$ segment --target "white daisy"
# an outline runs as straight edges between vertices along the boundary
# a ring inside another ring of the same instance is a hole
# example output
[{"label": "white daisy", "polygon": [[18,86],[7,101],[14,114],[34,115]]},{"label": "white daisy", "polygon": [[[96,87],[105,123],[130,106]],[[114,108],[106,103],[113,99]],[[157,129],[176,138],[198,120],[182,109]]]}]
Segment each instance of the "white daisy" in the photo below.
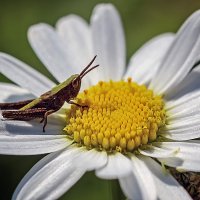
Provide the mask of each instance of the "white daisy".
[{"label": "white daisy", "polygon": [[[86,171],[94,170],[97,176],[104,179],[118,179],[124,193],[128,199],[191,199],[187,193],[169,173],[164,173],[160,163],[181,170],[200,172],[200,143],[197,139],[200,135],[199,115],[200,81],[198,75],[200,71],[199,66],[193,67],[200,57],[200,11],[195,12],[183,25],[177,34],[168,33],[155,37],[137,51],[132,57],[125,73],[125,41],[120,18],[115,8],[109,4],[100,4],[93,10],[90,26],[78,16],[70,15],[59,20],[55,29],[46,24],[35,25],[30,28],[28,34],[29,41],[35,52],[47,68],[60,83],[72,74],[79,73],[92,57],[97,54],[100,67],[86,76],[82,82],[82,89],[95,85],[98,81],[102,82],[80,94],[78,101],[87,102],[91,107],[87,110],[81,110],[73,106],[67,113],[67,126],[65,120],[65,108],[50,117],[45,133],[43,133],[41,125],[36,122],[8,121],[0,121],[0,154],[27,155],[50,153],[35,165],[21,181],[14,193],[13,199],[56,199],[66,192],[69,188],[77,182]],[[18,101],[38,96],[53,87],[54,83],[24,63],[6,54],[0,53],[0,72],[21,87],[10,84],[1,83],[1,102]],[[138,84],[120,79],[131,77]],[[147,87],[139,85],[144,83]],[[65,127],[66,132],[61,131]],[[110,78],[114,82],[109,82]]]}]

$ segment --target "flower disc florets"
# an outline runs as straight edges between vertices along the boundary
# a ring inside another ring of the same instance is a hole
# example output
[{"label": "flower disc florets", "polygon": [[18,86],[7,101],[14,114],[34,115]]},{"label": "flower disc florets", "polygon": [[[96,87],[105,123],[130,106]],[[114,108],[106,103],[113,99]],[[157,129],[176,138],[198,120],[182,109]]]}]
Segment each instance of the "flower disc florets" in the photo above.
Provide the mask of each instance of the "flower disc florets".
[{"label": "flower disc florets", "polygon": [[64,130],[67,131],[67,135],[71,137],[77,144],[84,145],[88,148],[97,148],[101,150],[103,149],[107,151],[132,152],[139,147],[139,146],[155,140],[157,136],[158,129],[165,124],[165,117],[164,102],[161,96],[155,96],[152,90],[147,89],[145,85],[139,85],[129,79],[127,82],[123,80],[116,82],[112,81],[108,82],[99,82],[98,84],[79,94],[77,98],[77,103],[84,105],[88,105],[88,107],[84,108],[73,106],[67,111],[67,125]]}]

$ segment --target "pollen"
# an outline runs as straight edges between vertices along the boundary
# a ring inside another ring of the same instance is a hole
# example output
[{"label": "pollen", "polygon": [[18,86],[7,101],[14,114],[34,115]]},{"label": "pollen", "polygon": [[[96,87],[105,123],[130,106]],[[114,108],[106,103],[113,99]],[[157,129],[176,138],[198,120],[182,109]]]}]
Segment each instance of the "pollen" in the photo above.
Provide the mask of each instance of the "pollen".
[{"label": "pollen", "polygon": [[160,128],[165,125],[166,116],[165,115],[164,102],[161,96],[154,95],[152,90],[147,89],[145,85],[138,85],[129,78],[127,81],[122,80],[117,82],[112,81],[106,82],[102,81],[79,94],[77,97],[77,103],[85,107],[80,107],[73,104],[66,114],[67,124],[64,129],[68,137],[72,138],[75,142],[82,146],[86,146],[88,149],[95,148],[101,150],[105,150],[109,152],[117,151],[123,153],[132,152],[142,145],[150,143],[156,139]]}]

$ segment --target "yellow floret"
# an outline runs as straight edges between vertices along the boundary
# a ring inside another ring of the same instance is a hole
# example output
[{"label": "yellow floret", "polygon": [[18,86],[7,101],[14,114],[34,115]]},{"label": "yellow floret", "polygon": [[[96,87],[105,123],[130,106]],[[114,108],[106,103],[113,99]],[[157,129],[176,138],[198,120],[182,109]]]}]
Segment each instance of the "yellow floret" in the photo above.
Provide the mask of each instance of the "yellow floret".
[{"label": "yellow floret", "polygon": [[165,117],[164,102],[161,96],[155,96],[152,90],[147,89],[146,86],[135,83],[129,78],[127,82],[123,80],[116,82],[112,81],[106,82],[101,81],[97,85],[90,88],[77,96],[77,103],[83,105],[87,105],[88,107],[81,108],[73,105],[66,113],[67,117],[67,125],[64,129],[70,137],[72,137],[76,143],[86,146],[88,148],[97,148],[101,150],[125,152],[132,152],[139,147],[155,140],[156,139],[158,130],[165,124]]}]

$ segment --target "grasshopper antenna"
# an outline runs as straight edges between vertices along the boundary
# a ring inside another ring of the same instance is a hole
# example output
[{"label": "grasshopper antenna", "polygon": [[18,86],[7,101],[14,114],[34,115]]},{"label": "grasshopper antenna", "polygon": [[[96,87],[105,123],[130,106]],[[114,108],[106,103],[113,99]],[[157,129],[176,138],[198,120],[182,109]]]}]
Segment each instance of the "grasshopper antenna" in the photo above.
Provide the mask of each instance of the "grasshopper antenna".
[{"label": "grasshopper antenna", "polygon": [[81,79],[88,73],[99,66],[100,65],[96,65],[94,66],[87,71],[84,72],[86,73],[81,74],[80,77]]},{"label": "grasshopper antenna", "polygon": [[[90,62],[79,75],[81,77],[83,77],[85,72],[87,71],[87,70],[92,64],[95,60],[97,56],[96,54],[94,57]],[[91,70],[90,69],[90,71],[91,71]],[[88,70],[88,72],[89,72],[89,71]]]}]

